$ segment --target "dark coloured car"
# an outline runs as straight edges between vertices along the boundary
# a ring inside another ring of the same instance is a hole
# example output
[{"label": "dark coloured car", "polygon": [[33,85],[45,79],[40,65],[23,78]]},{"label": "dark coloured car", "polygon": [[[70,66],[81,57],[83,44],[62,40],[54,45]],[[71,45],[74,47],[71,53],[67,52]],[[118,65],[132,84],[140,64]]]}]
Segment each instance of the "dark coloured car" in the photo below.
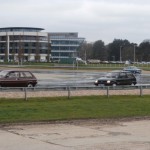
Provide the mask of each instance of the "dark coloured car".
[{"label": "dark coloured car", "polygon": [[108,73],[105,75],[105,76],[98,79],[93,83],[97,86],[100,85],[110,86],[123,85],[135,85],[137,82],[135,77],[134,74],[130,73],[132,72],[124,71],[113,71]]},{"label": "dark coloured car", "polygon": [[0,86],[3,87],[33,87],[37,84],[37,80],[35,76],[29,71],[12,70],[11,70],[4,70],[0,71]]},{"label": "dark coloured car", "polygon": [[141,74],[142,72],[143,71],[135,66],[129,66],[127,67],[126,67],[122,70],[127,71],[128,71],[135,74]]}]

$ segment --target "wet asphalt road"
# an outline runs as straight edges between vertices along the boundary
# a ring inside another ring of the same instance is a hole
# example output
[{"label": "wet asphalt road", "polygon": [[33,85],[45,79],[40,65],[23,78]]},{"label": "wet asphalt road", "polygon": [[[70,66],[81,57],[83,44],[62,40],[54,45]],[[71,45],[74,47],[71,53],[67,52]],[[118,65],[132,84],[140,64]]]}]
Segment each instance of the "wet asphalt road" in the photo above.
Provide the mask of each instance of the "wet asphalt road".
[{"label": "wet asphalt road", "polygon": [[[38,85],[39,87],[46,86],[65,86],[63,85],[72,86],[90,86],[88,85],[94,86],[93,84],[95,80],[105,75],[108,72],[91,71],[77,71],[75,70],[71,71],[61,70],[58,70],[54,71],[33,71],[33,72],[36,76],[37,74],[39,78],[37,78],[38,80]],[[137,80],[137,84],[150,84],[150,74],[143,74],[139,75],[136,75]],[[46,74],[46,78],[44,77]]]}]

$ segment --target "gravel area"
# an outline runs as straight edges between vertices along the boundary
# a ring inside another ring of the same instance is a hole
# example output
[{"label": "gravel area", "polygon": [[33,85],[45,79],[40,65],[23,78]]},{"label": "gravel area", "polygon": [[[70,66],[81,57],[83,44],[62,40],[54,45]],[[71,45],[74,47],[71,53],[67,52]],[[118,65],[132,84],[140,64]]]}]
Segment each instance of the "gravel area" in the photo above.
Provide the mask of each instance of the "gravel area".
[{"label": "gravel area", "polygon": [[19,150],[17,149],[25,150],[43,150],[41,149],[48,150],[150,150],[150,136],[149,132],[150,126],[150,119],[144,119],[142,120],[129,120],[125,121],[125,120],[121,121],[117,120],[82,120],[76,121],[63,123],[63,122],[56,123],[38,124],[18,125],[0,126],[0,150]]},{"label": "gravel area", "polygon": [[[68,97],[68,91],[34,91],[32,92],[30,91],[26,93],[26,96],[27,98],[32,97],[51,97],[64,96]],[[70,96],[81,96],[98,95],[107,95],[107,91],[105,90],[75,90],[70,92]],[[109,96],[114,95],[140,95],[140,89],[136,89],[134,90],[110,90],[109,92]],[[2,92],[1,90],[0,95],[0,97],[3,98],[25,98],[25,91],[15,92]],[[149,95],[150,93],[150,89],[143,89],[143,90],[142,94],[145,95]]]}]

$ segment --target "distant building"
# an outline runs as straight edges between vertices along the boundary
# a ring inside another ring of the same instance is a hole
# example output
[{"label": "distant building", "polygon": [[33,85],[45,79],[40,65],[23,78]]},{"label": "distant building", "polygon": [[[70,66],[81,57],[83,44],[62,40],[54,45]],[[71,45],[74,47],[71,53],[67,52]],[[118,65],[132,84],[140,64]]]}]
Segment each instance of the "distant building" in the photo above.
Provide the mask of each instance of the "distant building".
[{"label": "distant building", "polygon": [[9,27],[7,28],[0,28],[0,60],[11,61],[36,61],[34,60],[39,61],[46,58],[48,49],[48,34],[40,31],[45,30],[41,28],[22,27]]},{"label": "distant building", "polygon": [[45,29],[41,28],[25,27],[8,27],[6,28],[0,28],[0,61],[17,61],[21,62],[26,61],[33,61],[40,62],[40,61],[44,62],[54,60],[65,62],[70,62],[68,61],[72,60],[77,57],[77,52],[79,47],[84,40],[84,38],[80,38],[78,37],[78,33],[73,33],[45,32],[40,32]]},{"label": "distant building", "polygon": [[78,37],[78,33],[74,32],[67,33],[59,32],[61,33],[57,32],[51,32],[48,34],[51,41],[51,56],[53,60],[59,60],[63,62],[70,62],[77,57],[78,49],[83,42],[84,40],[84,38],[80,38]]}]

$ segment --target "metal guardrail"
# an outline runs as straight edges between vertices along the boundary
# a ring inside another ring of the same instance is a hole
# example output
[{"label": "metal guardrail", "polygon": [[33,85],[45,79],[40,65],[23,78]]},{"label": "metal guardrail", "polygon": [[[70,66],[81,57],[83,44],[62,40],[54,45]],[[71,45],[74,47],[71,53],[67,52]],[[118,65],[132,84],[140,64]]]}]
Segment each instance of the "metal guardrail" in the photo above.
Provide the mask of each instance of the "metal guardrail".
[{"label": "metal guardrail", "polygon": [[143,85],[127,86],[114,86],[116,87],[110,86],[56,86],[40,87],[31,87],[33,88],[29,87],[0,87],[0,92],[22,92],[20,91],[24,92],[24,99],[27,100],[27,92],[44,91],[67,91],[68,95],[67,94],[68,100],[71,96],[71,91],[80,90],[105,90],[106,92],[107,97],[108,97],[111,95],[109,94],[111,90],[132,90],[139,89],[139,95],[142,96],[143,96],[143,90],[146,89],[150,89],[150,85],[149,84],[145,85],[147,84]]}]

